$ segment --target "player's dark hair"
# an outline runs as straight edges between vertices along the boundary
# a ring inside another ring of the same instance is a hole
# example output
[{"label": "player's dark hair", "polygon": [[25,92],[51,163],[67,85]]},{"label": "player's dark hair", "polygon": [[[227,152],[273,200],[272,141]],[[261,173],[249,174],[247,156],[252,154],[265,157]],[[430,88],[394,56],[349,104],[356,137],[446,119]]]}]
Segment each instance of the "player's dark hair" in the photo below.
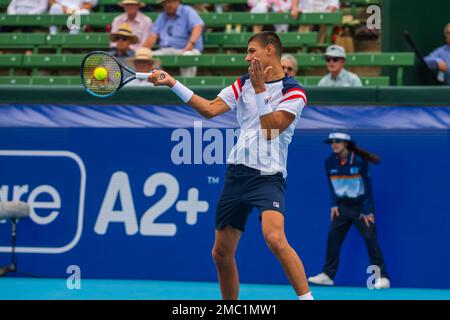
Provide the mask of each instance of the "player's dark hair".
[{"label": "player's dark hair", "polygon": [[269,31],[265,31],[263,32],[257,33],[250,37],[248,41],[249,44],[252,41],[256,41],[260,43],[263,47],[270,45],[274,46],[275,49],[279,58],[281,58],[282,52],[283,50],[281,41],[279,37],[275,32]]},{"label": "player's dark hair", "polygon": [[355,142],[351,141],[349,141],[347,145],[347,146],[349,150],[354,152],[361,157],[366,160],[370,162],[375,164],[379,164],[381,161],[380,157],[377,155],[359,147]]}]

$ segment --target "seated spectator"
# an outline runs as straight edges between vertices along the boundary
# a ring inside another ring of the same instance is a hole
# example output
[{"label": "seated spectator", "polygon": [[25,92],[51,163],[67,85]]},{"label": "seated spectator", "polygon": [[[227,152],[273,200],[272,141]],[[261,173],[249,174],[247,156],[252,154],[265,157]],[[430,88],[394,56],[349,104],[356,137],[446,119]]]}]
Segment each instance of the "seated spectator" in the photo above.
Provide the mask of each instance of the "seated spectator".
[{"label": "seated spectator", "polygon": [[447,44],[444,45],[438,48],[427,56],[425,58],[427,65],[432,69],[437,71],[437,77],[438,81],[446,84],[450,86],[450,22],[445,26],[444,32],[446,39]]},{"label": "seated spectator", "polygon": [[11,0],[11,1],[7,8],[7,14],[12,15],[20,14],[23,15],[36,15],[46,13],[48,9],[48,0]]},{"label": "seated spectator", "polygon": [[[128,59],[129,65],[133,67],[136,72],[147,73],[151,72],[157,66],[152,56],[152,50],[143,47],[138,49],[134,57]],[[153,86],[153,84],[145,80],[136,79],[127,84],[130,86]]]},{"label": "seated spectator", "polygon": [[[48,0],[11,0],[11,1],[7,8],[7,15],[36,15],[46,13],[48,9]],[[0,32],[34,32],[34,27],[32,26],[0,26]],[[32,52],[28,50],[25,54],[29,54]]]},{"label": "seated spectator", "polygon": [[291,15],[294,19],[297,19],[299,14],[303,12],[305,13],[324,12],[333,12],[337,11],[340,7],[340,0],[292,0]]},{"label": "seated spectator", "polygon": [[317,86],[326,87],[361,87],[362,85],[361,81],[357,75],[344,69],[345,64],[346,60],[346,55],[345,50],[343,47],[336,45],[332,45],[327,48],[325,55],[325,58],[329,74],[322,78]]},{"label": "seated spectator", "polygon": [[[146,5],[139,0],[124,0],[120,2],[120,6],[122,6],[125,13],[121,14],[113,19],[111,32],[116,32],[119,28],[122,23],[126,23],[131,26],[133,33],[141,40],[141,42],[130,46],[132,50],[136,51],[150,35],[152,27],[152,20],[141,12],[140,9]],[[114,46],[111,42],[110,46],[113,47]]]},{"label": "seated spectator", "polygon": [[133,34],[131,27],[128,24],[124,23],[119,26],[119,29],[115,32],[110,32],[110,38],[111,42],[116,43],[116,46],[110,49],[109,53],[117,58],[122,63],[126,64],[126,59],[134,56],[134,51],[130,47],[131,45],[140,42],[137,36]]},{"label": "seated spectator", "polygon": [[[247,3],[250,8],[250,13],[266,13],[268,12],[271,5],[271,0],[248,0]],[[263,31],[263,25],[253,25],[252,29],[254,33],[258,33],[262,31]]]},{"label": "seated spectator", "polygon": [[295,57],[290,54],[283,54],[281,58],[281,62],[284,73],[288,76],[292,77],[296,77],[296,76],[298,69],[298,65]]},{"label": "seated spectator", "polygon": [[[300,13],[308,13],[327,12],[331,13],[339,10],[340,6],[340,0],[292,0],[291,12],[291,16],[295,19],[297,19]],[[318,28],[319,32],[319,36],[318,43],[324,43],[326,38],[326,26],[322,25]],[[300,25],[297,32],[310,32],[314,30],[314,26],[308,25]]]},{"label": "seated spectator", "polygon": [[[85,15],[89,14],[92,8],[97,4],[97,0],[49,0],[50,7],[49,14],[55,15],[59,15],[66,14],[71,15],[78,12],[81,15]],[[70,34],[76,34],[80,31],[78,28],[79,26],[74,25],[70,30]],[[50,26],[49,30],[50,34],[57,34],[57,26]]]},{"label": "seated spectator", "polygon": [[[204,22],[193,8],[189,6],[180,4],[180,0],[155,0],[163,5],[164,12],[159,15],[153,26],[152,32],[149,38],[145,41],[144,46],[151,49],[159,39],[159,50],[152,51],[154,56],[163,55],[199,55],[203,49],[203,43],[202,34],[204,26]],[[194,77],[197,72],[197,67],[185,67],[180,69],[181,76]]]}]

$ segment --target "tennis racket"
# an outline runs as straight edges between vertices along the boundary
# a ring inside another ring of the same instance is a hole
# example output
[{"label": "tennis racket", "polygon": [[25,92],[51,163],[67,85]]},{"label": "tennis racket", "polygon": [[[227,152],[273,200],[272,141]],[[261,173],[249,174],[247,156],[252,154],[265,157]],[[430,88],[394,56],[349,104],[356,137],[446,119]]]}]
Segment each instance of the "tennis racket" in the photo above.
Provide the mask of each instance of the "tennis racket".
[{"label": "tennis racket", "polygon": [[81,64],[81,77],[82,83],[87,92],[97,97],[105,98],[113,95],[124,86],[131,81],[135,79],[146,80],[151,73],[136,73],[135,71],[119,62],[114,56],[102,51],[95,51],[86,55]]}]

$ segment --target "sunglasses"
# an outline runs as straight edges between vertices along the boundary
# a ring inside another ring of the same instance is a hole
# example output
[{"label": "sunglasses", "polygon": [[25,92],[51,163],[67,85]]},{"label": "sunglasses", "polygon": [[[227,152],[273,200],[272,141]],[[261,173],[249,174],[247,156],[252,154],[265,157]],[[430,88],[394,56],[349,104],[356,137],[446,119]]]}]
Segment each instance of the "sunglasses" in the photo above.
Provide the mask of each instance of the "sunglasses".
[{"label": "sunglasses", "polygon": [[167,34],[171,37],[172,37],[173,28],[172,24],[171,26],[169,26],[167,30]]},{"label": "sunglasses", "polygon": [[127,37],[117,37],[117,39],[116,37],[117,41],[127,41],[130,39]]},{"label": "sunglasses", "polygon": [[345,142],[345,140],[337,139],[332,139],[331,141],[330,139],[330,144],[334,144],[341,143]]},{"label": "sunglasses", "polygon": [[283,70],[286,70],[292,72],[290,71],[294,71],[294,68],[289,66],[290,67],[282,66]]},{"label": "sunglasses", "polygon": [[332,61],[336,63],[337,62],[342,58],[332,57],[326,57],[325,59],[327,63],[328,63]]}]

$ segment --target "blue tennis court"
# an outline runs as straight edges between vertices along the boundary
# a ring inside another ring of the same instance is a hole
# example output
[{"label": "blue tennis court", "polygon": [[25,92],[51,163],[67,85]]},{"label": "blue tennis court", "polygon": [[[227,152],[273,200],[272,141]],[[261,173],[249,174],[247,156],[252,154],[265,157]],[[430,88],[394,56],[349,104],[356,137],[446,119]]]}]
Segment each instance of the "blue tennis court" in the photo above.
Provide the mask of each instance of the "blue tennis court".
[{"label": "blue tennis court", "polygon": [[[100,280],[86,279],[81,281],[81,290],[71,290],[67,288],[66,279],[7,278],[1,278],[0,283],[0,299],[4,300],[13,299],[51,299],[69,300],[74,299],[113,299],[136,300],[140,299],[177,300],[213,300],[221,298],[217,283],[204,282],[181,282],[138,280]],[[312,292],[317,300],[392,300],[396,299],[415,300],[450,300],[450,290],[413,289],[397,288],[385,290],[371,290],[361,287],[312,287]],[[283,285],[242,284],[240,298],[244,300],[289,300],[297,298],[289,285]]]}]

